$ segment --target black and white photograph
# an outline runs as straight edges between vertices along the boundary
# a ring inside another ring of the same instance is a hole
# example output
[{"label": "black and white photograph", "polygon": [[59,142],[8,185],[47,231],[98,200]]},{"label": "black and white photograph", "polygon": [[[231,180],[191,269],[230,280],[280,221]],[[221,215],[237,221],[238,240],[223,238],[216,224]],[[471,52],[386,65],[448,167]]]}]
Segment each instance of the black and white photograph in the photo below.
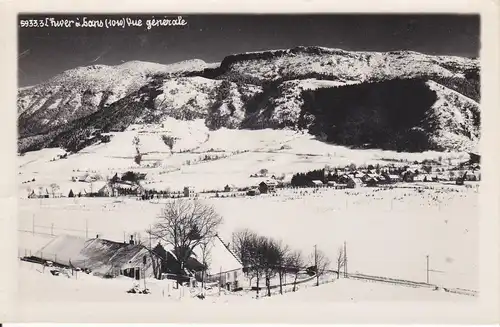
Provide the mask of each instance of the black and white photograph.
[{"label": "black and white photograph", "polygon": [[480,298],[480,196],[483,185],[481,139],[482,122],[481,15],[472,13],[359,13],[229,14],[152,12],[148,13],[19,13],[17,20],[17,296],[20,301],[36,303],[64,302],[68,306],[90,303],[152,304],[213,307],[237,304],[281,305],[398,302],[477,303]]}]

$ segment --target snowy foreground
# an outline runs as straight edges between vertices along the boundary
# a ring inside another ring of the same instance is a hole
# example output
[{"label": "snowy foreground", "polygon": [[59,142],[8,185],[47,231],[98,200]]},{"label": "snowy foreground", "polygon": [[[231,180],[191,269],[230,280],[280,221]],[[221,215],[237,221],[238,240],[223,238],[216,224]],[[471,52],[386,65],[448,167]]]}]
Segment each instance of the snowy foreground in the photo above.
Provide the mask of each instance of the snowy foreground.
[{"label": "snowy foreground", "polygon": [[[324,189],[302,195],[296,190],[287,190],[275,196],[267,196],[240,198],[207,198],[202,201],[215,205],[216,210],[225,218],[220,230],[221,237],[229,243],[232,232],[243,228],[248,228],[282,240],[293,248],[302,250],[306,256],[311,257],[315,243],[334,262],[339,247],[346,241],[349,262],[348,267],[349,273],[359,273],[422,282],[426,282],[426,255],[430,260],[430,283],[445,287],[478,290],[477,266],[478,236],[477,215],[477,189],[437,184],[428,189],[415,185],[411,188],[397,188],[390,190],[379,190],[368,188],[349,190]],[[20,200],[18,236],[20,256],[36,251],[52,239],[52,235],[66,234],[93,237],[98,234],[103,238],[122,242],[127,234],[142,233],[143,241],[147,241],[144,231],[154,222],[162,207],[162,202],[139,201],[131,198],[82,198],[72,199]]]},{"label": "snowy foreground", "polygon": [[[126,292],[138,283],[142,289],[145,282],[138,282],[125,277],[108,280],[82,273],[69,277],[61,275],[53,276],[46,267],[45,272],[40,265],[21,261],[19,275],[21,281],[19,285],[19,300],[29,302],[49,302],[56,301],[75,302],[96,301],[100,302],[117,301],[142,302],[146,301],[159,302],[215,303],[235,303],[256,300],[255,292],[230,293],[223,290],[219,293],[218,288],[206,291],[206,298],[202,300],[195,296],[201,293],[199,288],[175,287],[175,283],[168,280],[146,280],[146,284],[151,294],[130,294]],[[302,301],[352,301],[356,302],[365,301],[419,300],[448,301],[473,301],[477,298],[426,289],[421,289],[345,279],[342,278],[316,287],[313,282],[298,286],[297,292],[289,292],[279,296],[274,289],[271,297],[260,296],[259,301],[283,301],[287,302]]]}]

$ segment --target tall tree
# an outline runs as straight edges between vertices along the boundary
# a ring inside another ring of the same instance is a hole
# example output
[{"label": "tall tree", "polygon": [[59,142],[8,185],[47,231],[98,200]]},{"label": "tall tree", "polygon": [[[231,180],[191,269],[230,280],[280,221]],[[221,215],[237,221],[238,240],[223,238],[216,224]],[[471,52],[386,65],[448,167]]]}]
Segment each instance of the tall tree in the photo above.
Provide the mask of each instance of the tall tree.
[{"label": "tall tree", "polygon": [[194,249],[204,242],[211,240],[217,234],[217,230],[223,220],[221,216],[211,206],[204,204],[198,200],[187,200],[181,198],[168,202],[162,210],[155,223],[148,232],[152,238],[164,241],[164,242],[173,246],[175,255],[176,255],[181,267],[181,271],[184,270],[186,262],[191,256]]}]

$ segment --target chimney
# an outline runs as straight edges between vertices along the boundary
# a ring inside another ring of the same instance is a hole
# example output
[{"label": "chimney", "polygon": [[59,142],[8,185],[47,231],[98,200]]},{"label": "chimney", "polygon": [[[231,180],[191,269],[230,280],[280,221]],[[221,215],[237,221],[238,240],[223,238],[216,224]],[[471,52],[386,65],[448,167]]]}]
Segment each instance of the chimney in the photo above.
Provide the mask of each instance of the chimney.
[{"label": "chimney", "polygon": [[129,244],[134,245],[134,238],[132,234],[130,237],[130,239]]}]

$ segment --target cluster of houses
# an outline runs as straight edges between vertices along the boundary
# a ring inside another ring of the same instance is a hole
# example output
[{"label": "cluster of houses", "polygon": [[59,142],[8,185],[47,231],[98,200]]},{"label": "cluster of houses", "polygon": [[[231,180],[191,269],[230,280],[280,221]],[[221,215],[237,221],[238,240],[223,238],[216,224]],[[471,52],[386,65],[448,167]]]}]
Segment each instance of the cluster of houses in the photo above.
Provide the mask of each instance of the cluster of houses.
[{"label": "cluster of houses", "polygon": [[[451,176],[445,172],[432,174],[428,173],[421,173],[416,169],[408,169],[400,173],[394,173],[387,170],[379,173],[370,170],[360,171],[343,172],[333,177],[334,180],[329,180],[325,178],[325,180],[310,180],[306,187],[317,188],[325,187],[339,189],[350,189],[364,186],[371,187],[375,187],[403,182],[407,183],[420,182],[442,182],[455,181],[459,184],[464,181],[479,181],[481,176],[479,171],[474,171],[456,172]],[[255,195],[275,192],[277,188],[285,185],[274,180],[261,181],[257,186],[256,186],[247,191],[247,195]],[[226,186],[225,191],[230,191],[229,186]]]}]

